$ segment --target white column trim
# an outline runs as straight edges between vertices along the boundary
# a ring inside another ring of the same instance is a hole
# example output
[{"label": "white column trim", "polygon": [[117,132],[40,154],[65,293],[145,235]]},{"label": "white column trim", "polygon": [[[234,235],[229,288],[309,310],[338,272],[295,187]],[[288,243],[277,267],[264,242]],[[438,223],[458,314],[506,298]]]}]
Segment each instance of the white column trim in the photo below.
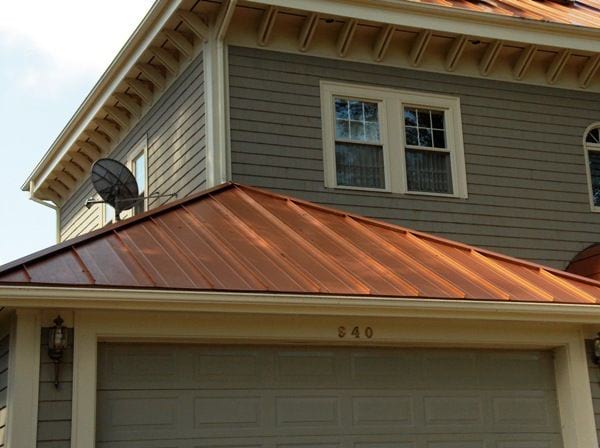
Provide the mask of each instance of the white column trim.
[{"label": "white column trim", "polygon": [[598,443],[588,368],[588,362],[583,331],[580,331],[563,346],[556,350],[555,361],[555,369],[559,407],[564,448],[597,447]]},{"label": "white column trim", "polygon": [[229,144],[228,81],[228,48],[225,38],[238,0],[226,0],[222,5],[215,23],[211,24],[210,36],[205,42],[203,56],[204,76],[205,122],[206,142],[206,165],[207,187],[212,187],[228,180],[229,169]]},{"label": "white column trim", "polygon": [[18,309],[12,321],[9,345],[9,355],[7,405],[7,448],[35,448],[37,444],[37,430],[40,360],[41,329],[40,312],[36,310],[26,309]]},{"label": "white column trim", "polygon": [[73,376],[72,418],[71,433],[71,448],[95,448],[96,391],[97,361],[97,337],[95,329],[89,322],[84,313],[76,312],[74,318]]}]

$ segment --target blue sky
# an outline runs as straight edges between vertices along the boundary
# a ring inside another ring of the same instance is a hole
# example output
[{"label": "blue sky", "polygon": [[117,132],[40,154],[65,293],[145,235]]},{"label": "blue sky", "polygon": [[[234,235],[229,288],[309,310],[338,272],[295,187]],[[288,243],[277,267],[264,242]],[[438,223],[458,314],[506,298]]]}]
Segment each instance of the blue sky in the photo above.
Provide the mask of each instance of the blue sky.
[{"label": "blue sky", "polygon": [[104,0],[100,2],[89,0],[35,0],[31,2],[0,0],[0,167],[0,265],[55,243],[55,211],[29,200],[26,193],[20,191],[20,187],[105,69],[151,6],[153,0]]}]

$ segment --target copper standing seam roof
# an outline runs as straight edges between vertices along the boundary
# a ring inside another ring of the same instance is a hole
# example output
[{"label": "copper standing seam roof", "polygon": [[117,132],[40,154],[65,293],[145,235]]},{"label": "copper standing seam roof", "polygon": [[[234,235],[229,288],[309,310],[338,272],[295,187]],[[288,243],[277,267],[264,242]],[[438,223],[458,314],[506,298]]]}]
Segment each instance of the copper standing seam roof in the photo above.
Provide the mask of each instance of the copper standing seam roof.
[{"label": "copper standing seam roof", "polygon": [[400,227],[239,184],[228,183],[72,240],[0,267],[0,284],[54,285],[225,291],[372,296],[595,304],[600,302],[600,283],[591,280]]},{"label": "copper standing seam roof", "polygon": [[430,4],[440,6],[467,10],[478,12],[538,21],[565,24],[593,28],[600,28],[600,0],[578,0],[574,1],[546,0],[406,0],[415,3]]}]

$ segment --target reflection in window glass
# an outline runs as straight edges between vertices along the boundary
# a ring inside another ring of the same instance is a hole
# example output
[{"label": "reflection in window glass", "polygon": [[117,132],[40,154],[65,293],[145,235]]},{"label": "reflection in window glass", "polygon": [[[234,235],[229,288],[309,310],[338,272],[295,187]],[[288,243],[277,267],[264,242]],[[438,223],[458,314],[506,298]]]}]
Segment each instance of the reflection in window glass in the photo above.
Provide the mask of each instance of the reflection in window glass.
[{"label": "reflection in window glass", "polygon": [[589,151],[588,154],[589,165],[591,180],[593,202],[595,206],[600,206],[600,152],[596,151]]},{"label": "reflection in window glass", "polygon": [[143,152],[132,160],[132,170],[137,182],[138,186],[139,195],[140,199],[135,204],[133,213],[136,214],[143,212],[145,209],[145,199],[143,199],[146,195],[146,161],[145,152]]},{"label": "reflection in window glass", "polygon": [[385,189],[385,181],[383,155],[383,147],[380,137],[379,106],[378,102],[365,101],[347,98],[335,98],[335,114],[336,124],[335,131],[336,149],[335,153],[337,185],[350,186]]},{"label": "reflection in window glass", "polygon": [[115,219],[115,211],[113,207],[107,204],[104,204],[104,224],[108,224],[114,221]]}]

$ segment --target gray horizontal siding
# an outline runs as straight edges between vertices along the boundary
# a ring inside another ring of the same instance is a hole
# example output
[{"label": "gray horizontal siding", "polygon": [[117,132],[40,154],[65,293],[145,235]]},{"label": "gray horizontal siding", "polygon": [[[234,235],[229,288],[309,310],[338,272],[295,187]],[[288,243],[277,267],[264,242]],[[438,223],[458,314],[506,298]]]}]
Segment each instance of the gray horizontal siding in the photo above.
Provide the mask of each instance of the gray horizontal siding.
[{"label": "gray horizontal siding", "polygon": [[54,364],[48,355],[48,340],[49,328],[43,328],[41,340],[39,402],[38,414],[37,443],[38,448],[70,448],[71,428],[72,388],[73,370],[73,339],[74,333],[72,329],[67,331],[69,345],[60,364],[59,377],[59,388],[54,387]]},{"label": "gray horizontal siding", "polygon": [[[590,213],[582,143],[583,132],[588,125],[600,119],[600,95],[594,94],[408,70],[231,46],[229,56],[232,176],[234,181],[272,189],[320,203],[380,219],[561,268],[579,251],[600,239],[600,214]],[[335,80],[458,96],[461,102],[469,199],[468,200],[328,189],[324,188],[319,87],[319,80]]]},{"label": "gray horizontal siding", "polygon": [[[205,168],[204,93],[203,83],[204,77],[201,53],[179,76],[169,88],[112,152],[110,157],[123,162],[127,160],[133,147],[146,135],[148,142],[148,184],[150,193],[157,191],[163,194],[176,193],[180,198],[203,188],[206,180]],[[101,205],[94,206],[89,210],[84,207],[85,199],[95,194],[89,177],[62,207],[60,223],[61,239],[66,240],[101,227]],[[149,207],[153,208],[166,202],[168,198],[150,200]]]}]

